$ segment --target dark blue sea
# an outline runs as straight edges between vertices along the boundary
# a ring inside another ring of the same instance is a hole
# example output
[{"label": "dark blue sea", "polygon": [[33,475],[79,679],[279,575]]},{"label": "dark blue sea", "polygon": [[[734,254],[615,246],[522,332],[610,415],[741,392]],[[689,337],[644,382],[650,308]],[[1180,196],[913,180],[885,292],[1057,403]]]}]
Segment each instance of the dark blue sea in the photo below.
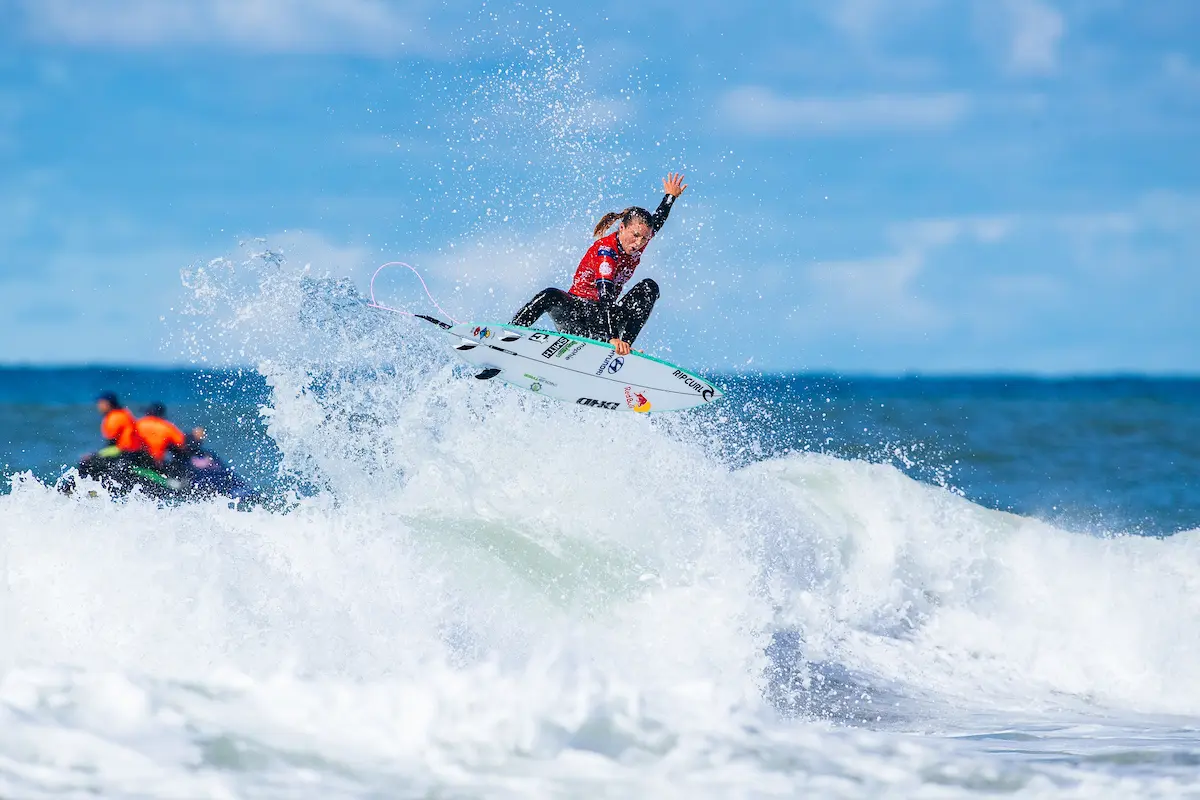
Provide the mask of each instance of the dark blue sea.
[{"label": "dark blue sea", "polygon": [[[798,374],[718,377],[739,417],[741,437],[725,447],[724,457],[734,465],[802,450],[891,465],[919,480],[956,491],[978,504],[1097,533],[1160,536],[1200,527],[1200,380],[1188,378],[1119,377],[846,377]],[[270,391],[263,377],[251,368],[201,371],[181,369],[0,367],[0,465],[6,475],[28,471],[44,482],[53,482],[83,455],[102,446],[94,400],[99,391],[116,391],[136,413],[153,400],[166,403],[172,418],[184,429],[204,425],[212,446],[259,487],[278,488],[292,485],[280,472],[280,451],[268,434],[260,409],[270,403]]]},{"label": "dark blue sea", "polygon": [[[727,397],[694,413],[609,415],[471,378],[431,333],[400,317],[373,314],[344,286],[303,281],[273,315],[213,312],[227,346],[253,359],[242,369],[4,368],[0,382],[0,797],[513,797],[1178,797],[1200,792],[1200,381],[1168,378],[713,376]],[[160,400],[180,427],[205,426],[212,449],[277,503],[246,508],[216,499],[185,503],[54,489],[59,477],[100,442],[94,396],[107,389],[136,410]]]}]

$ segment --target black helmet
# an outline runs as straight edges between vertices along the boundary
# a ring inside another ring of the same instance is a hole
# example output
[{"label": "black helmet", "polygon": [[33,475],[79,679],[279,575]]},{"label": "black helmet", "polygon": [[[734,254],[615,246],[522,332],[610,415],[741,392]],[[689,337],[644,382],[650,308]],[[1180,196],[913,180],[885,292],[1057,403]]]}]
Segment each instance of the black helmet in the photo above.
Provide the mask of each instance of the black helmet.
[{"label": "black helmet", "polygon": [[148,405],[145,410],[145,415],[154,417],[165,418],[168,413],[164,404],[160,402],[156,402]]},{"label": "black helmet", "polygon": [[108,402],[113,408],[120,408],[122,407],[116,394],[111,391],[104,391],[97,395],[96,400],[97,402],[104,401]]}]

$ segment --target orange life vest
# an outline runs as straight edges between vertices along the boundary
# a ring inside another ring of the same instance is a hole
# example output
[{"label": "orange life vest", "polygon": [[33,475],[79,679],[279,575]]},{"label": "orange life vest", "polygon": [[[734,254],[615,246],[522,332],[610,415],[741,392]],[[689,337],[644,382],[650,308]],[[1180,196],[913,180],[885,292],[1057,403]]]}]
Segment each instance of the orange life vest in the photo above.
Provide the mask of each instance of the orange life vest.
[{"label": "orange life vest", "polygon": [[113,442],[118,449],[123,452],[137,452],[143,448],[143,442],[137,431],[137,424],[131,412],[125,408],[118,408],[110,411],[106,414],[101,423],[101,432],[103,437]]},{"label": "orange life vest", "polygon": [[169,421],[155,416],[145,416],[136,421],[136,430],[138,435],[144,443],[144,447],[156,461],[162,462],[170,446],[184,447],[186,440],[185,436],[181,430]]}]

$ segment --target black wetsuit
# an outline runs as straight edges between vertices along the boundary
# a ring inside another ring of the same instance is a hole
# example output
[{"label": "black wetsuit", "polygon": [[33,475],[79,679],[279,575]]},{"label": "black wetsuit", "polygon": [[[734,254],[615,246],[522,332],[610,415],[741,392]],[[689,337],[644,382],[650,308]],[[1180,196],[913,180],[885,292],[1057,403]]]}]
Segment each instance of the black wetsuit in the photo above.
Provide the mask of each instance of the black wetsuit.
[{"label": "black wetsuit", "polygon": [[658,285],[650,278],[638,283],[618,301],[607,305],[575,296],[557,288],[545,288],[513,317],[512,324],[530,328],[544,314],[549,314],[558,331],[595,340],[607,342],[615,338],[630,344],[634,342],[648,318],[659,295]]},{"label": "black wetsuit", "polygon": [[[622,288],[640,261],[641,255],[626,253],[621,246],[616,232],[596,240],[581,261],[570,292],[553,287],[542,290],[513,317],[512,324],[531,328],[543,314],[549,314],[557,329],[561,332],[606,342],[616,338],[632,345],[646,323],[659,296],[659,286],[651,278],[640,281],[618,299]],[[675,197],[667,193],[651,217],[650,228],[656,234],[665,222]]]}]

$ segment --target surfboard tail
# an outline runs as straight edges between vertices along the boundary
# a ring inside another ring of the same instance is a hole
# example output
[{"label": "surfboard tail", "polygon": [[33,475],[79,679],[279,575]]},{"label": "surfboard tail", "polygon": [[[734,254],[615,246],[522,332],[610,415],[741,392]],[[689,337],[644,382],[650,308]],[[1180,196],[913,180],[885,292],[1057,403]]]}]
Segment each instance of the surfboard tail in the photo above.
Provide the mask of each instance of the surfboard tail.
[{"label": "surfboard tail", "polygon": [[450,324],[442,321],[430,316],[421,314],[413,314],[414,317],[435,325],[445,330],[449,330],[453,326]]}]

